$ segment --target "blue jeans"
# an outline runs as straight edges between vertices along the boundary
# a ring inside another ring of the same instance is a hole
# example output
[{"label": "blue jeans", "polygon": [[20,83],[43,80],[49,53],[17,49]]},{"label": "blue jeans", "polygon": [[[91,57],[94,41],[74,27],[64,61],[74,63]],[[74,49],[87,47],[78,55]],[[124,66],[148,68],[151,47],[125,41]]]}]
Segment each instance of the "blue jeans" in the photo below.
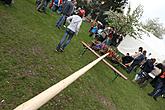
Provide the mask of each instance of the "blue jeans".
[{"label": "blue jeans", "polygon": [[42,9],[46,14],[46,9],[48,4],[47,0],[44,0],[40,1],[42,0],[38,0],[36,1],[37,5],[37,10],[38,10]]},{"label": "blue jeans", "polygon": [[[64,49],[70,42],[72,38],[75,33],[76,32],[71,31],[73,30],[67,29],[63,37],[60,42],[56,48],[58,51],[60,48],[64,50]],[[68,38],[67,39],[67,37],[68,37]]]},{"label": "blue jeans", "polygon": [[59,19],[56,24],[56,27],[61,27],[61,26],[65,21],[67,17],[66,15],[62,15]]},{"label": "blue jeans", "polygon": [[140,62],[136,60],[134,60],[132,64],[127,68],[127,72],[130,73],[134,70],[137,65],[141,63]]}]

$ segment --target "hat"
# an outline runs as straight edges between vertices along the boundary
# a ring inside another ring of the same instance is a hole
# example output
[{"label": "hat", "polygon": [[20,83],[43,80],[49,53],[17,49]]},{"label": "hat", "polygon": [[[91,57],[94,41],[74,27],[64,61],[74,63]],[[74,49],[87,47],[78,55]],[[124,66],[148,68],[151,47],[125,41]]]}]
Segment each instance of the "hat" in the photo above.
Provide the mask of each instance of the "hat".
[{"label": "hat", "polygon": [[82,17],[85,15],[85,10],[81,9],[80,8],[78,15]]}]

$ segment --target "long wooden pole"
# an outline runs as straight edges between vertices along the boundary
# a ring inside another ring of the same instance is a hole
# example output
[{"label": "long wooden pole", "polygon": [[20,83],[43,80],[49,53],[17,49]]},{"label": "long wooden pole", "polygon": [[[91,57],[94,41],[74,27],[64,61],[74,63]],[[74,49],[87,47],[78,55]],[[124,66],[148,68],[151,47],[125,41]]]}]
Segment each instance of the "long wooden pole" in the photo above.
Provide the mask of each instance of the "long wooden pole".
[{"label": "long wooden pole", "polygon": [[85,73],[95,65],[109,54],[110,53],[108,53],[104,55],[95,60],[79,70],[74,73],[66,78],[62,80],[56,84],[39,94],[26,102],[24,102],[24,103],[20,105],[16,108],[13,110],[36,110],[46,103],[51,99],[54,97],[64,89],[77,79]]}]

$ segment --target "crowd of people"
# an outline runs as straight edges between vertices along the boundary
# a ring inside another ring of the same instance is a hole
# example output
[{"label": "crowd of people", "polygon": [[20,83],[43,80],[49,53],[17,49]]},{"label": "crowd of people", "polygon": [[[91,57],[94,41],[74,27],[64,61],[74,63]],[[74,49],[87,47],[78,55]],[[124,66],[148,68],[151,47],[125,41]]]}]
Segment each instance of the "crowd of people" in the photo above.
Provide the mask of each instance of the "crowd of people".
[{"label": "crowd of people", "polygon": [[106,43],[107,46],[113,46],[117,47],[123,39],[123,36],[124,38],[125,34],[121,33],[118,31],[113,27],[107,26],[109,25],[104,25],[99,21],[96,22],[95,19],[91,25],[91,28],[89,30],[90,35],[89,33],[90,38],[92,36],[94,36],[95,39],[98,39],[96,40],[102,42]]},{"label": "crowd of people", "polygon": [[56,26],[59,30],[62,26],[66,27],[65,24],[67,21],[69,25],[67,26],[66,31],[61,40],[58,44],[56,48],[56,51],[59,52],[63,52],[66,47],[70,42],[74,35],[77,35],[79,31],[80,27],[82,23],[82,19],[85,15],[85,10],[80,8],[79,8],[76,10],[77,1],[75,0],[36,0],[36,7],[37,11],[41,12],[46,13],[46,9],[47,9],[49,3],[49,7],[51,10],[51,15],[53,15],[53,12],[57,12],[61,14],[60,18],[56,21]]},{"label": "crowd of people", "polygon": [[89,30],[89,36],[93,38],[93,40],[90,45],[90,46],[93,50],[97,51],[101,54],[104,54],[108,52],[110,53],[107,57],[112,61],[116,61],[120,60],[120,58],[118,54],[117,53],[117,49],[116,47],[120,44],[123,39],[123,37],[126,35],[119,32],[117,32],[117,30],[113,27],[108,26],[110,25],[104,25],[99,21],[94,20],[91,24],[91,26]]},{"label": "crowd of people", "polygon": [[[136,51],[134,55],[129,55],[131,54],[127,53],[126,56],[122,57],[122,63],[127,67],[126,70],[128,73],[132,73],[132,71],[140,67],[140,72],[135,71],[136,73],[135,78],[133,80],[135,83],[136,81],[138,85],[139,84],[140,87],[144,87],[148,84],[150,83],[154,88],[154,90],[150,93],[148,93],[148,95],[153,97],[156,101],[159,96],[163,96],[164,93],[165,95],[165,66],[161,63],[157,63],[155,58],[147,58],[146,53],[147,55],[147,51],[145,49],[144,51],[142,47],[139,47],[139,49],[137,53]],[[150,53],[149,55],[151,55]]]},{"label": "crowd of people", "polygon": [[94,20],[91,24],[91,28],[89,30],[89,36],[92,37],[93,35],[93,40],[90,45],[90,46],[93,50],[97,51],[101,54],[105,54],[105,53],[109,52],[108,58],[110,58],[110,60],[116,63],[116,62],[121,64],[125,67],[128,74],[133,73],[132,71],[134,70],[136,74],[134,80],[133,78],[133,82],[136,82],[142,88],[146,86],[150,83],[154,88],[152,92],[150,93],[148,93],[148,95],[153,97],[156,101],[159,96],[163,96],[164,93],[165,95],[165,66],[161,63],[157,63],[156,59],[154,58],[149,58],[151,54],[150,52],[147,57],[147,51],[142,48],[144,47],[139,47],[138,51],[131,55],[128,52],[125,56],[121,57],[118,53],[117,47],[123,39],[123,37],[126,35],[119,33],[121,32],[117,32],[114,27],[105,26],[101,23],[98,21]]},{"label": "crowd of people", "polygon": [[[110,60],[116,63],[121,63],[125,67],[128,74],[132,73],[133,69],[137,73],[134,78],[133,81],[138,83],[141,88],[145,87],[149,83],[151,83],[154,88],[154,90],[150,93],[148,93],[148,95],[153,97],[156,101],[158,97],[164,94],[165,94],[165,66],[161,63],[156,63],[156,59],[154,58],[149,58],[149,57],[151,54],[150,52],[148,57],[147,52],[147,51],[142,48],[144,47],[139,47],[138,52],[134,52],[136,53],[132,55],[131,56],[128,52],[125,56],[121,57],[118,54],[117,46],[118,46],[123,39],[124,35],[123,35],[119,32],[116,31],[114,27],[105,26],[101,23],[98,21],[96,21],[94,20],[91,25],[91,27],[89,30],[89,36],[92,37],[92,35],[94,39],[91,43],[90,46],[93,50],[97,51],[101,54],[105,54],[105,53],[109,52],[108,58],[110,58]],[[138,73],[137,71],[140,67],[140,71]]]},{"label": "crowd of people", "polygon": [[[136,51],[134,55],[130,55],[128,52],[125,56],[121,57],[118,54],[117,46],[119,45],[125,35],[124,33],[121,33],[115,29],[115,27],[106,26],[104,25],[100,22],[96,20],[94,20],[91,25],[90,29],[89,30],[89,36],[93,38],[93,40],[90,46],[93,50],[97,51],[101,54],[105,54],[105,53],[109,52],[108,58],[110,58],[112,62],[113,61],[121,62],[126,68],[126,70],[128,74],[132,73],[132,71],[138,69],[136,68],[140,68],[140,72],[135,72],[137,73],[133,81],[138,82],[136,83],[140,85],[140,87],[144,87],[148,84],[151,83],[154,88],[152,92],[147,94],[153,97],[156,101],[159,96],[162,96],[165,92],[165,66],[161,63],[156,63],[156,59],[154,58],[147,58],[147,51],[142,48],[144,47],[139,47],[138,51],[137,53]],[[57,19],[56,26],[59,30],[63,24],[64,27],[66,22],[70,23],[69,24],[66,29],[66,31],[64,35],[59,43],[56,48],[57,53],[58,52],[63,52],[66,47],[70,42],[74,35],[77,35],[79,31],[80,27],[82,23],[82,19],[85,15],[85,10],[80,8],[79,7],[76,11],[75,7],[78,1],[74,0],[36,0],[36,7],[37,11],[41,12],[46,13],[47,7],[48,7],[52,10],[51,15],[52,13],[57,11],[62,14],[58,20]],[[1,0],[5,3],[10,5],[12,1],[13,0]]]}]

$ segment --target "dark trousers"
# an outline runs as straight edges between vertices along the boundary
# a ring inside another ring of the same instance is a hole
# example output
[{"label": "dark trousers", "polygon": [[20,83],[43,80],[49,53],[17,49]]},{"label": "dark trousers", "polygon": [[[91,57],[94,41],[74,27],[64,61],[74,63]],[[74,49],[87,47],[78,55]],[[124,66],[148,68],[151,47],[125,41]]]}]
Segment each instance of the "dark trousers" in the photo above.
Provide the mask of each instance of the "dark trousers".
[{"label": "dark trousers", "polygon": [[38,0],[36,1],[37,9],[38,11],[42,11],[41,10],[45,13],[46,13],[46,9],[48,4],[48,1],[46,0]]},{"label": "dark trousers", "polygon": [[128,67],[127,71],[129,72],[127,73],[131,73],[131,71],[135,69],[135,68],[140,62],[138,60],[134,60],[132,64]]},{"label": "dark trousers", "polygon": [[152,96],[157,98],[158,97],[165,93],[165,86],[163,81],[159,78],[156,83],[156,87],[154,89],[150,94]]},{"label": "dark trousers", "polygon": [[10,5],[12,2],[12,0],[1,0],[5,2],[5,4],[6,4]]},{"label": "dark trousers", "polygon": [[56,24],[56,27],[60,28],[63,24],[64,26],[65,21],[66,23],[67,16],[66,15],[62,15],[59,19]]},{"label": "dark trousers", "polygon": [[75,33],[76,32],[71,31],[73,30],[67,29],[63,37],[60,42],[56,48],[58,50],[62,49],[63,51],[64,49],[70,42],[72,38]]}]

